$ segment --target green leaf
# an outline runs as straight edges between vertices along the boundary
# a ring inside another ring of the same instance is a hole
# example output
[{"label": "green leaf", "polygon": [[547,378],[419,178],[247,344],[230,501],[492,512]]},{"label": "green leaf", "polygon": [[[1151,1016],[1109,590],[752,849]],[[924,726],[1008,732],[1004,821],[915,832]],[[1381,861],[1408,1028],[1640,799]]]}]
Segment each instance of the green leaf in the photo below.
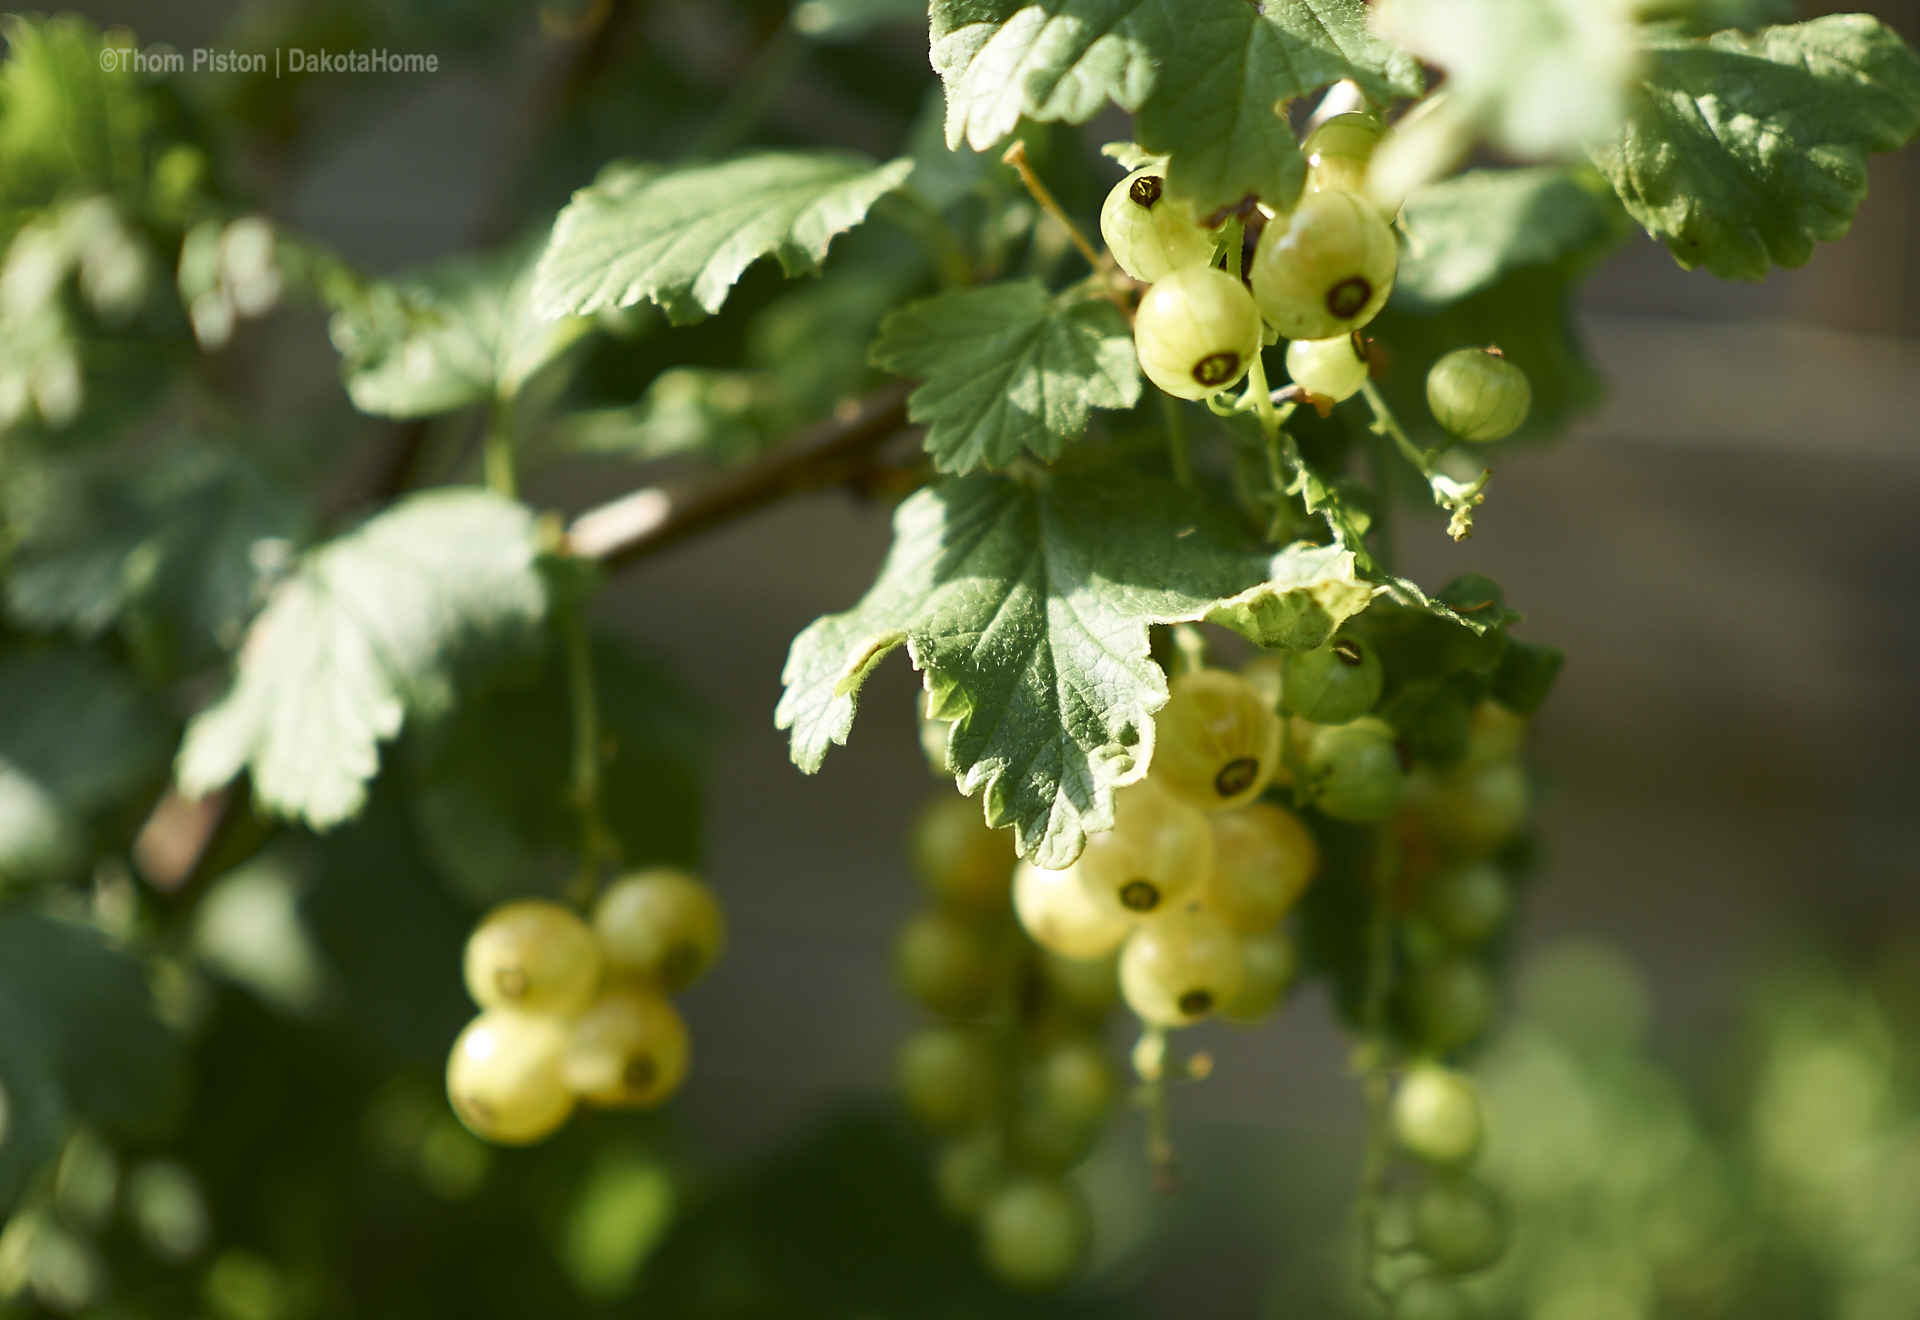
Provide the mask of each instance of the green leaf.
[{"label": "green leaf", "polygon": [[576,453],[618,454],[643,462],[676,454],[699,454],[724,465],[740,462],[757,455],[779,430],[784,409],[776,377],[764,372],[677,366],[656,375],[639,402],[625,407],[588,410],[570,414],[560,425],[565,446]]},{"label": "green leaf", "polygon": [[6,63],[0,70],[0,213],[41,209],[71,190],[110,192],[127,199],[140,197],[146,168],[146,143],[153,117],[132,72],[103,66],[101,36],[84,19],[64,15],[48,20],[14,17],[5,19]]},{"label": "green leaf", "polygon": [[1867,190],[1867,155],[1900,147],[1920,128],[1920,62],[1897,34],[1869,15],[1834,15],[1754,33],[1723,32],[1703,41],[1661,36],[1648,41],[1648,75],[1619,134],[1592,154],[1636,219],[1665,242],[1683,267],[1703,266],[1722,278],[1760,280],[1772,265],[1799,266],[1811,258],[1815,243],[1843,236]]},{"label": "green leaf", "polygon": [[452,489],[415,495],[311,554],[276,591],[249,632],[234,684],[221,701],[192,720],[175,767],[183,792],[204,794],[248,768],[256,798],[263,807],[321,830],[351,817],[365,802],[365,783],[379,768],[379,745],[398,734],[406,715],[435,716],[451,706],[462,670],[527,644],[546,609],[547,592],[537,565],[534,519],[526,507],[471,489]]},{"label": "green leaf", "polygon": [[1064,866],[1078,855],[1087,833],[1111,827],[1113,789],[1144,776],[1153,750],[1153,713],[1166,701],[1166,678],[1148,656],[1148,625],[1203,618],[1221,599],[1262,579],[1266,561],[1234,549],[1213,527],[1197,497],[1184,488],[1110,470],[1055,478],[1039,487],[984,474],[953,479],[914,494],[895,514],[895,543],[875,584],[852,611],[819,619],[796,638],[782,677],[786,687],[775,718],[792,732],[792,760],[809,774],[819,768],[830,744],[846,742],[864,677],[894,648],[905,644],[931,695],[931,716],[952,721],[947,758],[964,793],[985,787],[987,820],[1014,826],[1020,851],[1046,867]]},{"label": "green leaf", "polygon": [[31,651],[0,658],[0,884],[40,881],[80,866],[86,859],[86,829],[90,818],[116,805],[163,769],[169,741],[165,725],[125,675],[86,650]]},{"label": "green leaf", "polygon": [[1250,192],[1281,205],[1290,204],[1304,178],[1305,164],[1281,111],[1284,102],[1332,82],[1351,77],[1378,101],[1421,90],[1418,66],[1369,34],[1366,5],[1357,0],[1271,0],[1262,7],[1231,0],[937,0],[932,9],[933,62],[948,91],[948,144],[987,149],[1010,133],[1021,118],[1086,122],[1110,99],[1139,116],[1138,145],[1149,153],[1172,156],[1168,186],[1202,214],[1238,202]]},{"label": "green leaf", "polygon": [[590,319],[574,316],[543,320],[534,314],[532,299],[535,264],[544,248],[542,239],[486,255],[453,259],[406,278],[365,291],[335,315],[329,327],[349,395],[362,412],[399,418],[423,417],[493,400],[510,401],[530,378],[561,355],[593,326]]},{"label": "green leaf", "polygon": [[1036,281],[1013,281],[946,293],[913,304],[886,318],[870,354],[874,365],[925,381],[909,398],[910,419],[930,424],[925,443],[940,471],[965,472],[977,467],[1005,467],[1026,449],[1049,461],[1084,434],[1092,407],[1129,408],[1139,400],[1141,385],[1131,334],[1116,306],[1104,299],[1059,303]]},{"label": "green leaf", "polygon": [[236,448],[197,446],[173,448],[129,471],[127,457],[115,451],[54,472],[18,490],[8,512],[19,540],[5,587],[8,616],[28,628],[92,637],[118,626],[148,670],[169,676],[211,662],[235,647],[264,594],[272,572],[306,530],[308,509],[289,487]]},{"label": "green leaf", "polygon": [[154,1016],[143,968],[130,957],[111,948],[91,929],[31,913],[15,906],[0,911],[0,1034],[0,1090],[6,1095],[8,1124],[0,1133],[0,1215],[10,1209],[29,1176],[56,1152],[69,1124],[79,1119],[104,1128],[113,1136],[151,1140],[184,1100],[185,1050]]},{"label": "green leaf", "polygon": [[1607,246],[1621,238],[1625,217],[1606,183],[1591,173],[1555,167],[1469,171],[1416,191],[1407,201],[1399,222],[1408,242],[1395,278],[1394,295],[1399,307],[1429,312],[1490,286],[1509,271],[1524,266],[1550,264],[1568,255]]},{"label": "green leaf", "polygon": [[833,238],[862,221],[875,200],[902,185],[914,167],[909,158],[876,167],[870,159],[849,152],[764,152],[716,164],[700,164],[662,171],[657,165],[610,165],[593,185],[578,192],[558,217],[550,244],[539,263],[534,290],[535,312],[544,318],[632,305],[645,297],[660,305],[675,324],[690,323],[718,310],[743,272],[757,259],[772,254],[789,276],[817,273]]},{"label": "green leaf", "polygon": [[[577,845],[580,826],[569,792],[572,759],[570,697],[557,644],[529,683],[499,683],[461,705],[457,715],[409,739],[416,821],[422,841],[439,867],[476,903],[487,903],[532,886]],[[661,861],[691,866],[700,854],[700,793],[713,721],[700,703],[658,665],[609,637],[597,637],[592,650],[602,738],[612,750],[601,771],[601,813],[627,866]]]},{"label": "green leaf", "polygon": [[1492,695],[1510,708],[1522,714],[1531,714],[1542,704],[1557,679],[1565,659],[1565,652],[1557,647],[1511,638],[1491,681]]},{"label": "green leaf", "polygon": [[1377,589],[1357,574],[1355,553],[1338,545],[1322,546],[1300,541],[1285,548],[1272,559],[1267,580],[1221,602],[1205,616],[1207,621],[1227,626],[1264,648],[1306,650],[1321,646],[1344,621],[1367,607]]},{"label": "green leaf", "polygon": [[1402,46],[1445,70],[1449,117],[1475,126],[1510,154],[1529,159],[1567,157],[1616,131],[1624,113],[1636,63],[1635,36],[1629,5],[1586,0],[1385,0],[1378,8],[1384,30]]}]

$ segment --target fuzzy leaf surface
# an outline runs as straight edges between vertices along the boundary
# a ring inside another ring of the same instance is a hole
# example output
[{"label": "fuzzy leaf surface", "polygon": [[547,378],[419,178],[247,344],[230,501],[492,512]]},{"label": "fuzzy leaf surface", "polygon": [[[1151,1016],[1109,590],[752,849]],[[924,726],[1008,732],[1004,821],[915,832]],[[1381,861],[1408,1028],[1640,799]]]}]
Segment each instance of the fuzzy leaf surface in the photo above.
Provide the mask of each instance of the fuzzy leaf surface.
[{"label": "fuzzy leaf surface", "polygon": [[330,328],[350,398],[362,412],[399,418],[424,417],[491,400],[511,400],[528,379],[557,358],[592,326],[591,320],[571,315],[548,321],[533,314],[534,268],[543,246],[536,242],[481,256],[455,258],[392,284],[379,286],[334,316]]},{"label": "fuzzy leaf surface", "polygon": [[294,575],[280,585],[248,633],[234,684],[222,699],[191,722],[175,770],[187,794],[209,792],[247,768],[260,805],[323,830],[358,813],[379,763],[381,743],[397,735],[407,715],[437,715],[453,704],[459,675],[468,665],[526,644],[547,609],[547,588],[537,567],[534,519],[525,507],[479,491],[460,489],[418,494],[309,555]]},{"label": "fuzzy leaf surface", "polygon": [[1401,306],[1430,311],[1491,286],[1506,272],[1519,267],[1552,263],[1569,254],[1608,242],[1626,222],[1605,183],[1587,171],[1591,184],[1572,171],[1555,166],[1502,170],[1471,170],[1418,190],[1408,199],[1400,223],[1410,242],[1396,275],[1393,295]]},{"label": "fuzzy leaf surface", "polygon": [[873,587],[852,611],[819,619],[796,638],[787,662],[777,724],[791,730],[791,757],[805,772],[817,771],[830,745],[846,742],[861,685],[875,664],[902,643],[923,675],[935,718],[952,720],[947,755],[963,793],[984,788],[988,822],[1013,825],[1021,853],[1047,867],[1065,866],[1080,853],[1087,833],[1111,827],[1113,789],[1142,777],[1153,754],[1153,715],[1168,697],[1165,676],[1148,655],[1148,625],[1194,619],[1265,577],[1266,559],[1240,551],[1213,529],[1200,502],[1184,488],[1119,472],[1060,476],[1040,490],[1005,478],[974,474],[916,492],[895,514],[895,543]]},{"label": "fuzzy leaf surface", "polygon": [[946,293],[914,303],[886,318],[870,355],[875,366],[925,381],[909,398],[910,419],[930,425],[924,443],[942,472],[1004,467],[1025,450],[1050,461],[1084,434],[1092,407],[1127,409],[1138,401],[1142,387],[1131,333],[1116,306],[1104,299],[1058,304],[1037,281],[1013,281]]},{"label": "fuzzy leaf surface", "polygon": [[1619,134],[1591,154],[1637,220],[1665,243],[1684,267],[1702,266],[1721,278],[1761,280],[1772,265],[1800,266],[1810,259],[1816,243],[1844,235],[1867,189],[1867,155],[1903,146],[1920,126],[1920,61],[1896,33],[1871,16],[1847,13],[1745,34],[1729,30],[1700,41],[1668,36],[1648,43],[1646,79]]},{"label": "fuzzy leaf surface", "polygon": [[665,170],[649,165],[610,165],[594,184],[576,193],[560,214],[536,274],[533,297],[536,315],[550,318],[653,300],[675,324],[691,323],[719,310],[736,281],[754,261],[771,254],[789,276],[817,273],[833,238],[863,221],[874,202],[902,185],[914,167],[909,158],[877,166],[867,157],[845,152],[761,152],[727,161]]}]

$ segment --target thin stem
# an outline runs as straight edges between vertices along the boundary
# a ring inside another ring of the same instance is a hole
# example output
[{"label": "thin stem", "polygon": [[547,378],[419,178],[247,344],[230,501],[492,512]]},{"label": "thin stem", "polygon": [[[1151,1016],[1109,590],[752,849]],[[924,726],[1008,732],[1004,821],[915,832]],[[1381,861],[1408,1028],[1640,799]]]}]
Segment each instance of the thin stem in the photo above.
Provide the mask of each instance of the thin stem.
[{"label": "thin stem", "polygon": [[1433,464],[1434,452],[1421,450],[1412,443],[1371,378],[1363,380],[1362,391],[1374,415],[1370,430],[1376,435],[1391,438],[1402,454],[1426,479],[1436,504],[1453,514],[1448,527],[1448,534],[1455,540],[1463,540],[1472,534],[1472,508],[1484,502],[1484,490],[1491,476],[1490,471],[1483,469],[1478,478],[1470,483],[1459,482],[1436,469]]},{"label": "thin stem", "polygon": [[1394,571],[1397,556],[1395,536],[1389,455],[1386,438],[1375,432],[1371,438],[1369,449],[1369,464],[1373,478],[1374,488],[1378,496],[1373,528],[1375,534],[1376,560],[1389,572]]},{"label": "thin stem", "polygon": [[1157,1026],[1146,1026],[1133,1052],[1133,1064],[1142,1083],[1136,1096],[1147,1120],[1146,1149],[1154,1190],[1162,1192],[1176,1192],[1181,1185],[1174,1166],[1175,1150],[1172,1140],[1170,1111],[1167,1089],[1168,1075],[1166,1030]]},{"label": "thin stem", "polygon": [[1392,1148],[1389,1131],[1390,1077],[1390,1043],[1387,1037],[1385,1018],[1392,977],[1392,925],[1391,902],[1399,857],[1390,826],[1382,825],[1374,829],[1368,923],[1366,977],[1360,1014],[1362,1039],[1355,1052],[1354,1064],[1359,1076],[1368,1117],[1357,1210],[1361,1239],[1363,1287],[1384,1305],[1389,1302],[1379,1283],[1377,1249],[1379,1207]]},{"label": "thin stem", "polygon": [[1277,442],[1281,425],[1281,419],[1275,407],[1264,367],[1263,351],[1256,349],[1249,368],[1249,393],[1254,403],[1254,409],[1263,433],[1270,446]]},{"label": "thin stem", "polygon": [[751,134],[806,61],[813,45],[789,23],[783,23],[761,47],[725,100],[692,143],[688,154],[697,158],[721,155],[736,148]]},{"label": "thin stem", "polygon": [[1184,427],[1184,422],[1179,403],[1171,396],[1161,391],[1160,402],[1167,434],[1170,460],[1176,482],[1182,486],[1192,486],[1193,480]]},{"label": "thin stem", "polygon": [[600,811],[600,725],[597,692],[590,640],[583,603],[567,609],[563,621],[565,659],[572,718],[572,803],[579,819],[578,865],[572,893],[581,907],[588,906],[597,890],[608,837]]},{"label": "thin stem", "polygon": [[[1002,156],[1003,162],[1015,168],[1026,188],[1043,210],[1061,226],[1089,264],[1096,271],[1105,272],[1112,268],[1112,260],[1098,252],[1060,205],[1034,171],[1027,155],[1023,140],[1017,138]],[[1118,300],[1119,292],[1113,289],[1113,294]]]},{"label": "thin stem", "polygon": [[1371,377],[1362,380],[1361,390],[1373,413],[1375,420],[1371,429],[1377,434],[1390,437],[1409,462],[1431,482],[1436,473],[1429,454],[1415,446],[1387,404]]},{"label": "thin stem", "polygon": [[511,403],[496,398],[488,404],[483,447],[483,465],[485,485],[492,493],[508,499],[517,499],[517,481],[515,467]]}]

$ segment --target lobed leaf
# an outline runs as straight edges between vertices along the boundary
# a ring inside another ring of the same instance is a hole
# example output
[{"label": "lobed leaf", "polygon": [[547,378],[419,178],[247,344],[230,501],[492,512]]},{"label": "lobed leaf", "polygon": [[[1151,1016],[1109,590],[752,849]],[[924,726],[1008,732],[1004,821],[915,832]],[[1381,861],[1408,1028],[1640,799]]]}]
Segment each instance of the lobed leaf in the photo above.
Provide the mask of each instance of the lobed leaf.
[{"label": "lobed leaf", "polygon": [[1296,542],[1276,554],[1269,565],[1267,580],[1220,602],[1205,616],[1207,621],[1226,626],[1265,648],[1305,650],[1321,646],[1345,620],[1365,609],[1378,589],[1358,574],[1355,553],[1340,546]]},{"label": "lobed leaf", "polygon": [[632,305],[644,298],[659,304],[675,324],[690,323],[719,310],[732,286],[754,261],[772,254],[789,276],[817,272],[834,237],[862,221],[875,201],[905,183],[914,163],[904,158],[876,167],[870,159],[850,152],[764,152],[723,162],[666,169],[650,165],[614,164],[563,208],[536,273],[533,298],[536,315],[547,318]]},{"label": "lobed leaf", "polygon": [[1867,190],[1867,155],[1900,147],[1920,128],[1920,62],[1897,34],[1869,14],[1833,15],[1750,34],[1723,32],[1702,41],[1658,35],[1646,44],[1648,71],[1623,128],[1591,154],[1636,219],[1668,246],[1683,267],[1703,266],[1721,278],[1761,280],[1772,265],[1799,266],[1811,258],[1815,243],[1843,236]]},{"label": "lobed leaf", "polygon": [[1619,237],[1626,220],[1605,182],[1590,173],[1551,166],[1501,170],[1472,170],[1420,189],[1407,199],[1399,224],[1408,241],[1394,280],[1397,305],[1429,312],[1493,285],[1511,269],[1555,262],[1567,255],[1609,245]]},{"label": "lobed leaf", "polygon": [[1265,560],[1238,551],[1212,527],[1198,498],[1183,488],[1112,470],[1056,477],[1041,488],[981,474],[947,480],[909,497],[895,516],[895,543],[873,587],[852,611],[819,619],[796,637],[784,671],[776,723],[791,731],[792,760],[809,774],[819,769],[830,744],[846,742],[864,678],[885,655],[904,643],[931,696],[932,717],[951,720],[947,758],[964,793],[984,788],[988,823],[1013,825],[1020,851],[1046,867],[1064,867],[1078,855],[1087,833],[1111,827],[1113,789],[1144,776],[1153,751],[1153,714],[1167,699],[1166,677],[1148,655],[1148,625],[1195,619],[1262,578]]},{"label": "lobed leaf", "polygon": [[379,745],[398,734],[407,714],[438,715],[453,703],[459,670],[478,652],[525,644],[547,609],[547,592],[538,569],[533,516],[525,507],[476,490],[455,488],[412,496],[353,532],[317,549],[275,593],[249,632],[233,686],[220,701],[191,721],[175,767],[182,789],[191,796],[215,789],[246,768],[261,806],[321,830],[358,813],[379,763]]},{"label": "lobed leaf", "polygon": [[1003,468],[1027,449],[1046,461],[1056,458],[1086,431],[1091,408],[1130,409],[1140,398],[1141,386],[1131,332],[1115,305],[1103,299],[1059,303],[1036,281],[1016,281],[950,292],[909,305],[885,319],[870,357],[875,366],[925,381],[909,398],[909,417],[930,426],[924,443],[941,471],[965,472],[978,467]]}]

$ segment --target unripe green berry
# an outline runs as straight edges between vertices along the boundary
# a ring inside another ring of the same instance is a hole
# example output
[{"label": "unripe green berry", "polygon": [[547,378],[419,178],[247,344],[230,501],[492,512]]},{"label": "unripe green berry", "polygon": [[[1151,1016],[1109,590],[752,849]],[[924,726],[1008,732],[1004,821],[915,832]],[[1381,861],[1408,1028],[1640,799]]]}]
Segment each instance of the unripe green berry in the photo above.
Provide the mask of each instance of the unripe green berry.
[{"label": "unripe green berry", "polygon": [[982,1250],[987,1264],[1004,1282],[1021,1289],[1044,1290],[1060,1286],[1073,1276],[1085,1258],[1089,1240],[1088,1214],[1075,1188],[1054,1178],[1023,1177],[1004,1182],[988,1200],[981,1217]]},{"label": "unripe green berry", "polygon": [[1177,1027],[1191,1024],[1230,1002],[1240,989],[1244,973],[1241,944],[1230,928],[1216,915],[1197,901],[1189,901],[1178,908],[1144,922],[1126,941],[1119,961],[1122,995],[1136,1015],[1151,1025]]},{"label": "unripe green berry", "polygon": [[500,905],[487,914],[467,940],[462,968],[469,995],[484,1008],[502,1008],[570,1016],[585,1010],[598,987],[602,968],[601,951],[587,925],[568,908],[545,900],[519,900]]},{"label": "unripe green berry", "polygon": [[1209,811],[1235,808],[1255,800],[1270,781],[1280,761],[1281,722],[1262,692],[1237,674],[1221,669],[1198,669],[1179,674],[1170,682],[1168,702],[1155,717],[1155,746],[1150,780],[1192,806]]},{"label": "unripe green berry", "polygon": [[1241,936],[1242,979],[1240,989],[1220,1011],[1222,1019],[1242,1025],[1254,1025],[1266,1019],[1279,1006],[1292,984],[1298,969],[1298,953],[1292,938],[1282,929],[1276,928],[1260,933]]},{"label": "unripe green berry", "polygon": [[1285,353],[1286,368],[1291,381],[1314,395],[1338,401],[1344,400],[1358,392],[1368,375],[1368,363],[1357,349],[1351,335],[1339,335],[1329,339],[1317,340],[1297,339],[1290,342]]},{"label": "unripe green berry", "polygon": [[1407,1016],[1420,1042],[1433,1053],[1442,1054],[1477,1040],[1491,1022],[1495,1007],[1495,989],[1490,975],[1480,963],[1467,957],[1447,957],[1416,970],[1403,985],[1402,993]]},{"label": "unripe green berry", "polygon": [[1134,278],[1151,284],[1180,269],[1212,264],[1216,238],[1196,222],[1186,206],[1164,194],[1164,177],[1154,170],[1142,169],[1121,180],[1108,194],[1101,211],[1101,232],[1108,248],[1121,269]]},{"label": "unripe green berry", "polygon": [[1282,662],[1282,704],[1287,711],[1319,724],[1334,725],[1346,724],[1371,710],[1380,695],[1384,680],[1381,662],[1371,646],[1355,637],[1341,635],[1312,650],[1286,652]]},{"label": "unripe green berry", "polygon": [[989,1127],[947,1143],[936,1158],[934,1176],[936,1194],[944,1207],[957,1218],[970,1221],[978,1216],[996,1187],[1007,1175],[998,1133]]},{"label": "unripe green berry", "polygon": [[1337,820],[1359,823],[1383,820],[1397,809],[1406,791],[1406,777],[1401,767],[1393,728],[1378,719],[1362,718],[1343,725],[1318,726],[1309,741],[1305,758],[1307,778],[1315,794],[1314,803],[1325,814]]},{"label": "unripe green berry", "polygon": [[689,1068],[690,1046],[685,1024],[671,1002],[654,990],[628,986],[608,991],[571,1027],[561,1077],[568,1090],[588,1104],[605,1108],[645,1107],[659,1104],[679,1088]]},{"label": "unripe green berry", "polygon": [[1525,373],[1494,350],[1468,349],[1455,350],[1441,357],[1428,372],[1426,391],[1430,410],[1442,429],[1457,440],[1490,443],[1511,434],[1525,421],[1531,406],[1531,385]]},{"label": "unripe green berry", "polygon": [[1470,856],[1488,855],[1510,840],[1525,822],[1531,806],[1532,790],[1524,767],[1510,760],[1480,765],[1467,764],[1438,772],[1421,771],[1409,796],[1410,805],[1434,842],[1449,853]]},{"label": "unripe green berry", "polygon": [[703,976],[719,958],[726,940],[725,915],[711,889],[691,874],[662,866],[625,877],[610,885],[595,906],[593,922],[609,970],[616,974],[640,978],[671,993],[685,988]]},{"label": "unripe green berry", "polygon": [[1390,1115],[1394,1132],[1401,1146],[1415,1157],[1437,1166],[1458,1168],[1469,1163],[1479,1151],[1484,1135],[1484,1123],[1477,1093],[1469,1078],[1436,1064],[1421,1063],[1408,1070],[1394,1096]]},{"label": "unripe green berry", "polygon": [[1063,1122],[1084,1127],[1097,1128],[1111,1110],[1118,1094],[1118,1079],[1105,1051],[1092,1039],[1069,1037],[1052,1046],[1035,1062],[1033,1073],[1035,1106]]},{"label": "unripe green berry", "polygon": [[1421,911],[1444,938],[1461,948],[1473,948],[1486,942],[1504,924],[1513,903],[1507,882],[1496,866],[1483,861],[1453,867],[1436,874],[1427,884],[1421,898]]},{"label": "unripe green berry", "polygon": [[1397,249],[1392,232],[1367,200],[1340,191],[1304,195],[1292,214],[1273,218],[1261,235],[1252,267],[1252,289],[1261,314],[1287,339],[1324,340],[1362,327],[1376,316],[1389,295],[1397,265]]},{"label": "unripe green berry", "polygon": [[933,1025],[914,1032],[902,1042],[896,1061],[896,1078],[908,1110],[920,1121],[937,1132],[962,1133],[984,1121],[993,1113],[999,1097],[999,1072],[991,1042],[980,1030],[956,1025]]},{"label": "unripe green berry", "polygon": [[1141,368],[1152,382],[1173,396],[1198,401],[1236,384],[1245,374],[1262,345],[1261,316],[1245,286],[1236,278],[1205,264],[1175,271],[1151,287],[1142,298],[1135,318],[1135,341]]},{"label": "unripe green berry", "polygon": [[1012,831],[986,826],[980,801],[945,792],[927,803],[915,817],[910,837],[911,860],[932,893],[944,904],[972,916],[991,917],[1007,911],[1012,871],[1017,861]]},{"label": "unripe green berry", "polygon": [[936,910],[918,914],[903,926],[896,940],[894,965],[897,979],[907,996],[929,1012],[956,1017],[971,1017],[982,1013],[989,1005],[1007,970],[1007,960],[992,933],[952,913]]},{"label": "unripe green berry", "polygon": [[1393,1297],[1390,1307],[1390,1320],[1473,1320],[1475,1310],[1469,1298],[1457,1285],[1448,1280],[1429,1277],[1418,1277],[1411,1280]]},{"label": "unripe green berry", "polygon": [[1209,817],[1214,839],[1214,865],[1206,891],[1207,903],[1237,932],[1250,935],[1271,929],[1299,898],[1320,864],[1314,837],[1291,811],[1260,801],[1237,811],[1215,813]]},{"label": "unripe green berry", "polygon": [[1451,1273],[1465,1273],[1484,1269],[1498,1260],[1506,1245],[1505,1215],[1497,1196],[1482,1182],[1460,1175],[1434,1176],[1414,1196],[1412,1215],[1415,1243],[1438,1267]]}]

